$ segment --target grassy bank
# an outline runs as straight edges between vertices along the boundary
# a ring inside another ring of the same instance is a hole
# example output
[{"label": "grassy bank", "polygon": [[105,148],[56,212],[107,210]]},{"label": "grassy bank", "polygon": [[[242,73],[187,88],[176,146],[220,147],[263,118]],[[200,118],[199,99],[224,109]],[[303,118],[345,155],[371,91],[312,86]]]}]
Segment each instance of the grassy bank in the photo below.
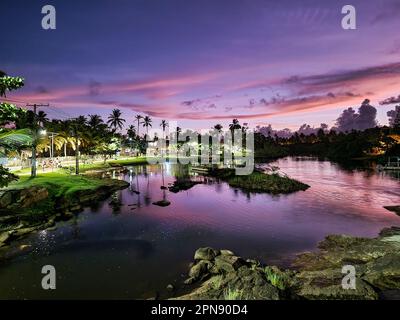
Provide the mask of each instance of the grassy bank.
[{"label": "grassy bank", "polygon": [[215,169],[210,172],[211,175],[227,182],[230,186],[235,187],[252,192],[262,192],[276,194],[282,194],[305,190],[309,188],[308,185],[291,178],[274,173],[275,174],[266,174],[261,172],[255,171],[249,175],[236,175],[234,169]]},{"label": "grassy bank", "polygon": [[105,183],[99,179],[83,176],[70,175],[60,172],[55,172],[53,173],[47,173],[39,174],[36,178],[32,178],[25,176],[21,176],[19,180],[15,182],[10,184],[7,189],[21,189],[33,187],[43,187],[47,189],[50,195],[57,196],[69,196],[73,194],[78,191],[90,190],[95,189]]},{"label": "grassy bank", "polygon": [[[80,173],[84,173],[88,171],[95,170],[104,170],[111,169],[115,167],[131,165],[141,165],[148,164],[147,157],[131,157],[133,158],[115,159],[107,160],[106,162],[102,161],[98,161],[91,163],[86,164],[81,161],[79,166],[80,170]],[[74,173],[75,167],[75,163],[68,165],[63,165],[64,170],[58,169],[54,169],[53,171],[49,171],[43,172],[39,166],[38,173],[43,174],[61,173],[68,174],[67,169],[72,168]],[[26,168],[18,170],[12,172],[19,176],[29,176],[31,172],[31,168]]]},{"label": "grassy bank", "polygon": [[92,205],[106,198],[116,191],[125,188],[129,185],[127,182],[113,179],[99,179],[89,176],[71,175],[67,174],[60,172],[39,174],[36,178],[31,178],[26,176],[22,176],[19,181],[12,183],[6,188],[0,190],[0,235],[3,241],[0,241],[0,247],[7,245],[9,242],[22,237],[32,232],[54,226],[55,222],[61,220],[67,220],[73,217],[75,212],[81,212],[85,206]]}]

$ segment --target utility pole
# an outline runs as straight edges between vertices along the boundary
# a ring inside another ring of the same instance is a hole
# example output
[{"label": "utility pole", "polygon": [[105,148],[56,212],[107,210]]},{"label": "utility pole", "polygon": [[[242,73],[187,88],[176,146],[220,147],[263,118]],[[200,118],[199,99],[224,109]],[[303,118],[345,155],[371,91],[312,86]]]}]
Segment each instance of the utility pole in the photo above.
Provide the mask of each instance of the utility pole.
[{"label": "utility pole", "polygon": [[75,157],[76,163],[75,174],[78,175],[79,175],[79,151],[80,153],[79,148],[79,135],[77,129],[75,133],[76,143]]},{"label": "utility pole", "polygon": [[25,106],[29,107],[33,107],[34,118],[33,120],[32,129],[33,133],[32,150],[32,154],[31,173],[31,177],[36,177],[37,172],[36,163],[36,152],[38,131],[37,114],[37,108],[42,107],[49,107],[49,104],[28,104]]},{"label": "utility pole", "polygon": [[72,127],[72,136],[76,137],[75,138],[75,160],[76,164],[75,169],[75,174],[78,175],[79,175],[79,137],[79,131],[78,124],[76,123],[74,123]]}]

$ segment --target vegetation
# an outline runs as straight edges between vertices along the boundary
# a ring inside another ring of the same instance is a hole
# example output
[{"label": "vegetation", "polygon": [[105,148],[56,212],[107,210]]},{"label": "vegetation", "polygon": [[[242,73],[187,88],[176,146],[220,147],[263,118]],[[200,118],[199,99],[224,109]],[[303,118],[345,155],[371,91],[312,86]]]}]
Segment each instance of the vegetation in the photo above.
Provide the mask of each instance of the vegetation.
[{"label": "vegetation", "polygon": [[213,169],[209,174],[228,182],[229,185],[233,187],[237,187],[246,191],[253,192],[263,192],[275,194],[285,193],[289,193],[302,190],[303,191],[309,188],[309,186],[296,180],[290,178],[286,176],[282,176],[277,173],[268,174],[257,171],[255,171],[249,175],[236,175],[234,169]]},{"label": "vegetation", "polygon": [[241,300],[243,295],[243,294],[242,290],[235,289],[231,289],[229,286],[224,292],[224,300]]},{"label": "vegetation", "polygon": [[286,286],[284,278],[278,273],[274,271],[272,267],[266,266],[264,272],[265,270],[265,275],[268,281],[274,286],[281,290],[284,290]]},{"label": "vegetation", "polygon": [[18,180],[18,176],[17,176],[9,171],[9,169],[5,168],[2,166],[0,166],[0,188],[5,187],[10,183],[10,182]]},{"label": "vegetation", "polygon": [[63,196],[68,197],[72,195],[77,191],[92,190],[102,185],[102,180],[94,178],[83,176],[70,175],[66,175],[61,172],[53,173],[40,174],[35,178],[33,179],[29,177],[21,177],[18,182],[11,183],[8,188],[16,189],[20,189],[35,186],[45,187],[49,191],[50,195],[57,196],[55,197]]}]

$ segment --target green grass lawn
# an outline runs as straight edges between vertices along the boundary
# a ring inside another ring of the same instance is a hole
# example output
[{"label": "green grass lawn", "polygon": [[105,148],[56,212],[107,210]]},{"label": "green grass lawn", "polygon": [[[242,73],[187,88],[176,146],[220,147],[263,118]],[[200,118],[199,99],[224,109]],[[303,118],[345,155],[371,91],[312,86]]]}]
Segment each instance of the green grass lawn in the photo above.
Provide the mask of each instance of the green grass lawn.
[{"label": "green grass lawn", "polygon": [[7,189],[24,188],[34,186],[38,186],[45,187],[52,195],[56,196],[60,196],[62,195],[67,196],[73,194],[77,191],[82,190],[90,190],[102,185],[103,184],[102,180],[85,176],[68,175],[64,173],[58,172],[50,173],[38,174],[38,176],[34,178],[31,178],[27,176],[21,176],[19,180],[10,184]]}]

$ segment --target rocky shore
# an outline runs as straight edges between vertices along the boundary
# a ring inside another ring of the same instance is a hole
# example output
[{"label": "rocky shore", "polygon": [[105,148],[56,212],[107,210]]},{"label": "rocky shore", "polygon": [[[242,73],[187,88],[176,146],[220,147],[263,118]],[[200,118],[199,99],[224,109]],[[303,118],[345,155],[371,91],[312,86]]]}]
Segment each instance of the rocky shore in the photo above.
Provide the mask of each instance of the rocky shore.
[{"label": "rocky shore", "polygon": [[[329,235],[318,245],[319,251],[311,253],[300,254],[295,260],[290,270],[282,270],[275,266],[266,266],[255,260],[249,259],[245,260],[228,250],[217,250],[208,247],[199,249],[195,252],[194,261],[189,270],[189,276],[185,283],[193,291],[175,299],[181,300],[240,299],[274,300],[287,299],[337,299],[341,300],[354,299],[366,300],[387,299],[400,299],[400,227],[385,228],[377,238],[361,238],[342,235]],[[341,282],[347,273],[342,273],[342,267],[348,265],[355,266],[355,288],[344,289]]]},{"label": "rocky shore", "polygon": [[98,181],[92,188],[79,189],[71,190],[68,194],[55,192],[56,191],[48,186],[35,185],[22,188],[7,189],[0,191],[0,248],[5,247],[12,241],[19,239],[35,231],[53,227],[57,221],[63,220],[67,220],[73,217],[75,213],[82,211],[84,207],[105,199],[115,191],[128,187],[130,185],[125,181],[110,179],[103,179]]}]

